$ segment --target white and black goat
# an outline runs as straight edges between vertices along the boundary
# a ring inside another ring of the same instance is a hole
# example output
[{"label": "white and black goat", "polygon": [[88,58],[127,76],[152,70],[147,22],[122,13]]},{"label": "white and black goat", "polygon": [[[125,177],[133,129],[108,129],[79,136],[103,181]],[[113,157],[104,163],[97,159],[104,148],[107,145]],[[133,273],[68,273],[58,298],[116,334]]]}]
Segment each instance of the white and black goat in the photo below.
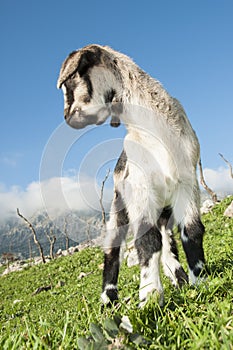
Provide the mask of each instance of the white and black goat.
[{"label": "white and black goat", "polygon": [[106,226],[106,236],[104,246],[105,255],[103,277],[102,301],[107,304],[118,299],[117,283],[120,264],[120,248],[129,228],[133,233],[141,270],[139,297],[142,306],[152,292],[157,291],[160,296],[160,302],[163,303],[163,289],[160,277],[160,259],[166,274],[175,286],[181,286],[188,278],[178,260],[178,253],[172,231],[174,223],[179,227],[182,242],[189,268],[189,281],[195,283],[204,269],[205,262],[203,248],[203,240],[204,228],[200,218],[199,207],[199,189],[196,173],[196,166],[199,159],[199,144],[195,133],[192,128],[180,103],[169,95],[160,83],[141,70],[130,58],[106,46],[90,45],[70,54],[62,65],[58,82],[58,88],[62,88],[64,95],[64,113],[66,121],[70,126],[79,129],[91,124],[101,125],[111,115],[111,126],[118,127],[123,120],[128,132],[124,140],[124,148],[115,168],[114,175],[114,194],[109,221]]}]

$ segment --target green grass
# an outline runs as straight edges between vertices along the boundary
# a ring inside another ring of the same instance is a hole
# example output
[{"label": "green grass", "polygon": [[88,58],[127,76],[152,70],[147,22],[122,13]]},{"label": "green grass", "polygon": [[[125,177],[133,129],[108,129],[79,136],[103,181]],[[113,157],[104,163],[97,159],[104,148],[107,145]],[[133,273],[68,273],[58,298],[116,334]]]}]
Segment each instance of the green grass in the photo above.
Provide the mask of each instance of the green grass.
[{"label": "green grass", "polygon": [[[167,279],[163,277],[165,292],[165,306],[161,309],[152,298],[143,309],[138,309],[139,270],[137,266],[129,268],[123,263],[119,278],[119,286],[121,301],[117,308],[101,310],[100,296],[102,271],[100,265],[103,260],[103,255],[100,249],[94,248],[85,250],[75,254],[71,257],[60,258],[44,265],[34,266],[20,272],[15,272],[0,278],[0,349],[6,350],[19,349],[80,349],[82,342],[88,344],[83,349],[210,349],[233,349],[233,278],[232,273],[233,219],[226,218],[222,215],[227,205],[231,202],[232,198],[228,198],[214,208],[212,212],[203,216],[203,222],[206,228],[204,243],[207,261],[210,271],[210,275],[206,281],[197,287],[186,286],[181,290],[176,290],[172,287]],[[133,328],[133,334],[119,328],[119,324],[122,316],[128,316]],[[53,289],[33,295],[36,289],[51,284]],[[81,272],[88,273],[82,278],[78,278]],[[185,255],[181,254],[181,259],[186,267],[184,260]],[[111,331],[107,331],[109,324],[113,327]]]}]

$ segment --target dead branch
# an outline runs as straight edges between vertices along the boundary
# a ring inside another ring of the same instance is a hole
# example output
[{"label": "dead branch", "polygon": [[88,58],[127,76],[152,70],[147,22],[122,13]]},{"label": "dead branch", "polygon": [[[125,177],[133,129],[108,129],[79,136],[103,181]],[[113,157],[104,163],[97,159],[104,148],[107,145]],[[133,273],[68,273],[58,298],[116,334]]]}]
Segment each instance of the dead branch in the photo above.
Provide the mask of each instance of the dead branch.
[{"label": "dead branch", "polygon": [[231,163],[225,158],[224,157],[220,152],[219,155],[226,163],[229,167],[230,173],[231,178],[233,179],[233,171]]},{"label": "dead branch", "polygon": [[46,231],[46,235],[50,243],[50,255],[51,259],[54,259],[54,245],[56,241],[56,236],[54,235],[52,235],[52,229],[50,232],[50,236]]},{"label": "dead branch", "polygon": [[210,195],[214,203],[216,203],[218,201],[216,193],[211,190],[206,183],[206,181],[205,181],[202,167],[201,158],[198,163],[200,174],[200,182],[201,184],[204,188]]},{"label": "dead branch", "polygon": [[31,244],[31,240],[29,237],[28,241],[29,255],[29,259],[31,263],[32,260],[32,249]]},{"label": "dead branch", "polygon": [[110,169],[108,169],[108,170],[103,181],[102,182],[100,197],[100,203],[102,214],[102,222],[104,226],[106,223],[106,215],[105,210],[103,204],[103,195],[105,183],[107,180],[110,174]]},{"label": "dead branch", "polygon": [[47,291],[52,289],[52,285],[47,285],[49,286],[43,286],[36,289],[35,292],[32,293],[33,296],[38,294],[44,291]]},{"label": "dead branch", "polygon": [[4,260],[6,264],[8,269],[9,269],[9,265],[11,261],[12,262],[16,260],[16,258],[14,254],[9,252],[5,253],[2,254],[2,259]]},{"label": "dead branch", "polygon": [[68,252],[69,246],[69,238],[67,228],[68,223],[67,218],[65,218],[64,225],[64,231],[66,242],[66,249]]},{"label": "dead branch", "polygon": [[20,213],[18,208],[17,207],[17,212],[18,216],[24,220],[31,230],[32,232],[35,244],[37,245],[40,253],[40,257],[41,257],[43,263],[46,263],[45,258],[43,253],[43,249],[37,237],[36,231],[35,230],[32,224]]}]

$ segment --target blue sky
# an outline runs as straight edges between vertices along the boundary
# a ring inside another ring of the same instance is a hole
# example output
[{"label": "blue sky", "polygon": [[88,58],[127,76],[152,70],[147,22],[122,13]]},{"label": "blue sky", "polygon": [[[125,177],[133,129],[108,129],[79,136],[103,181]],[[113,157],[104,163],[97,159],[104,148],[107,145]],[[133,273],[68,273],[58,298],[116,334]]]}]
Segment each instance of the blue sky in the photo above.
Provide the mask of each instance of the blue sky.
[{"label": "blue sky", "polygon": [[[229,161],[233,162],[232,113],[233,89],[233,2],[229,0],[150,0],[141,2],[121,0],[116,1],[104,0],[86,2],[74,0],[43,0],[39,1],[25,0],[0,0],[1,66],[1,119],[0,140],[1,144],[0,155],[0,190],[5,193],[19,187],[22,192],[31,184],[39,181],[40,167],[43,152],[53,133],[58,128],[72,138],[75,132],[65,125],[61,126],[63,119],[63,97],[61,91],[56,90],[56,82],[62,62],[71,51],[91,43],[97,43],[110,46],[132,57],[136,63],[151,75],[161,81],[165,88],[182,103],[200,140],[203,166],[216,171],[225,165],[217,153],[222,152]],[[94,133],[81,144],[74,142],[65,155],[62,172],[67,174],[73,169],[78,168],[90,146],[90,138],[92,147],[106,140],[123,137],[124,129],[114,130],[106,127]]]}]

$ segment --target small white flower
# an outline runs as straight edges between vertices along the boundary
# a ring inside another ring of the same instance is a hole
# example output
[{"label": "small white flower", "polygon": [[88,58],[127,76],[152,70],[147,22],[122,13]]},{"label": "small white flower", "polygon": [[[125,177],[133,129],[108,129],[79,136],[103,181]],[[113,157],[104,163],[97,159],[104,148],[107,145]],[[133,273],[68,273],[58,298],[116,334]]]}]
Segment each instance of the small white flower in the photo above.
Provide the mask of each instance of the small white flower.
[{"label": "small white flower", "polygon": [[133,331],[133,327],[130,321],[128,316],[123,316],[121,320],[120,327],[122,329],[128,332],[128,333],[132,333]]}]

